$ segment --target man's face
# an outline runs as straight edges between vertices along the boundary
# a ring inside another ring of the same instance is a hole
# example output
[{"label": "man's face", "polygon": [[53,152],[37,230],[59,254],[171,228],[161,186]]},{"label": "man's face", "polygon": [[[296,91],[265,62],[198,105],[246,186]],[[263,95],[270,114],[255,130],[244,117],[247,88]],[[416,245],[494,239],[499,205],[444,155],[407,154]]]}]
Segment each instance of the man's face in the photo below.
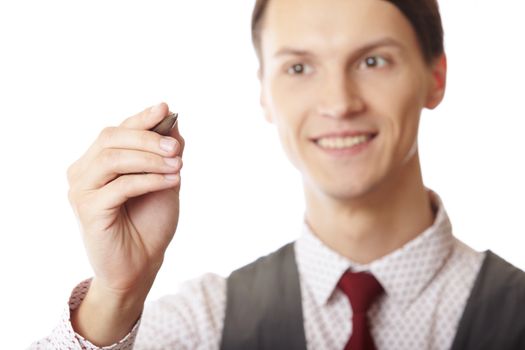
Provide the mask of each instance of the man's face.
[{"label": "man's face", "polygon": [[437,89],[432,68],[425,63],[414,31],[410,23],[395,6],[385,1],[371,0],[270,0],[265,16],[262,31],[261,101],[267,118],[277,126],[284,149],[292,162],[302,173],[306,184],[331,196],[343,199],[356,197],[368,193],[382,183],[394,177],[417,156],[417,133],[420,114],[423,107],[434,108],[443,97]]}]

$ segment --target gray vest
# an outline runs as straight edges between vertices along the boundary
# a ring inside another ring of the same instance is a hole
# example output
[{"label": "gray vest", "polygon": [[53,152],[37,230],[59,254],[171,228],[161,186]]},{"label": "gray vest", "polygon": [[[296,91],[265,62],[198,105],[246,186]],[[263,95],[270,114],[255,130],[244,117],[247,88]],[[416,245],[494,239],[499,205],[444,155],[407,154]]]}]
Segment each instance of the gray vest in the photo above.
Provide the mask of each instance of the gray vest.
[{"label": "gray vest", "polygon": [[[233,272],[228,279],[226,312],[221,344],[221,350],[306,350],[306,343],[303,322],[300,285],[293,244],[289,243],[275,252]],[[525,273],[505,261],[488,250],[466,305],[451,350],[482,350],[486,349],[509,350],[525,350]]]}]

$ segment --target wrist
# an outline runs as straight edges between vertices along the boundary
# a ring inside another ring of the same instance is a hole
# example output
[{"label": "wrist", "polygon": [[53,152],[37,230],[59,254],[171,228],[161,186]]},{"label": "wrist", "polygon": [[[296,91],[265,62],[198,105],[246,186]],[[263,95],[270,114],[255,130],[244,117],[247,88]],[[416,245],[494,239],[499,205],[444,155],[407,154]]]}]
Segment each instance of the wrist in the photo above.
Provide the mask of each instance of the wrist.
[{"label": "wrist", "polygon": [[135,308],[139,305],[143,305],[152,284],[152,283],[143,282],[138,288],[120,289],[112,288],[95,276],[92,280],[90,287],[86,296],[85,301],[95,304],[99,304],[103,303],[108,309],[117,311],[124,311]]},{"label": "wrist", "polygon": [[129,334],[139,319],[142,312],[149,287],[131,291],[126,291],[114,290],[107,287],[95,277],[92,281],[87,293],[77,309],[71,311],[71,323],[74,331],[95,345],[100,347],[112,345],[118,342],[124,338]]}]

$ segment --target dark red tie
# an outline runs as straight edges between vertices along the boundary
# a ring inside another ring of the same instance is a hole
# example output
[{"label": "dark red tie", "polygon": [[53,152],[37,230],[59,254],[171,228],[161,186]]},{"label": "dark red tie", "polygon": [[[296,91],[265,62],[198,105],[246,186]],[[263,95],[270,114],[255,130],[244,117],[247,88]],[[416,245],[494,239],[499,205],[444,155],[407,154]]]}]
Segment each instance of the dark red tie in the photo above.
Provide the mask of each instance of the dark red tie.
[{"label": "dark red tie", "polygon": [[369,308],[377,298],[383,291],[381,284],[377,281],[373,275],[365,272],[353,273],[355,272],[346,271],[341,278],[337,286],[346,294],[350,301],[353,310],[352,325],[352,333],[350,339],[343,350],[375,350],[376,348],[370,332],[367,317],[367,312]]}]

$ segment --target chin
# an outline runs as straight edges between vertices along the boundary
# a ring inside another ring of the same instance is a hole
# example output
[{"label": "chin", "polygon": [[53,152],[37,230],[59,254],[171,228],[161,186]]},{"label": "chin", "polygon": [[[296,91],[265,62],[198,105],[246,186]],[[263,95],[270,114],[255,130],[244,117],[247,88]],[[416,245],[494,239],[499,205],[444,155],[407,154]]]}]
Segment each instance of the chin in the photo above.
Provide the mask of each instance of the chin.
[{"label": "chin", "polygon": [[325,196],[332,198],[339,201],[351,201],[360,199],[365,198],[368,194],[372,192],[372,188],[370,186],[358,185],[352,185],[348,186],[343,186],[336,188],[332,186],[323,190]]},{"label": "chin", "polygon": [[311,181],[307,186],[307,191],[311,191],[319,195],[339,201],[349,201],[361,199],[372,193],[377,186],[371,181],[328,181]]}]

